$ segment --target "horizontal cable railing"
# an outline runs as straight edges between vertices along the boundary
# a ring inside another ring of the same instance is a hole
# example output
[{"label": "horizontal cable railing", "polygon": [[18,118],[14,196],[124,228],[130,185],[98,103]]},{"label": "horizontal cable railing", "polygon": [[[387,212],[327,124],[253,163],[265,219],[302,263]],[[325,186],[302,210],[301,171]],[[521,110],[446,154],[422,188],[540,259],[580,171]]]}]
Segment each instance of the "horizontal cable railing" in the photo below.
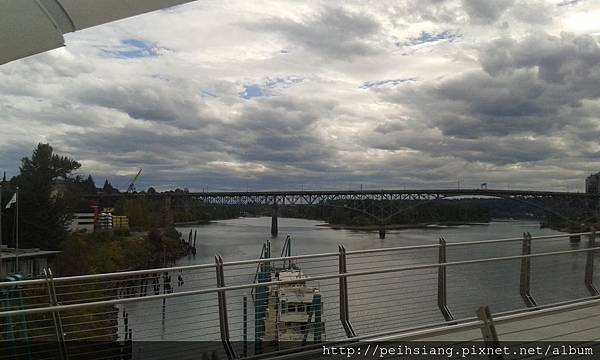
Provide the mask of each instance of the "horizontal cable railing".
[{"label": "horizontal cable railing", "polygon": [[[501,314],[515,317],[525,310],[539,311],[549,304],[567,304],[597,297],[593,267],[594,254],[600,250],[595,244],[595,232],[584,233],[501,239],[447,243],[443,238],[436,244],[348,251],[342,246],[335,252],[226,262],[219,256],[210,264],[55,278],[49,272],[45,278],[0,283],[0,343],[10,346],[12,354],[34,353],[35,358],[65,358],[115,359],[127,351],[150,359],[151,346],[136,343],[159,341],[202,341],[212,345],[205,355],[222,358],[251,357],[282,351],[282,339],[305,346],[311,343],[347,341],[385,334],[394,334],[444,326],[445,331],[465,323],[480,324],[470,316],[478,306],[489,304]],[[550,245],[548,241],[587,236],[590,242],[578,248]],[[469,253],[457,250],[480,246],[494,256],[470,259]],[[185,359],[173,352],[154,357]],[[16,358],[9,355],[0,352],[0,360]],[[98,342],[104,342],[108,346],[98,348]],[[296,304],[289,307],[281,300]],[[40,346],[44,342],[57,345]]]}]

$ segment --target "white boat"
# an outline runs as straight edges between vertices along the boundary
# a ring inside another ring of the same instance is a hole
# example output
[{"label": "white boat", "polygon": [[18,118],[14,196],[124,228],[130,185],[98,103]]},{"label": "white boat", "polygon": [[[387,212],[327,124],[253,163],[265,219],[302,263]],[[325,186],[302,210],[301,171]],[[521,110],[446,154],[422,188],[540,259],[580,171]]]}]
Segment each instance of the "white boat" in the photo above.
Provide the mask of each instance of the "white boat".
[{"label": "white boat", "polygon": [[269,285],[266,290],[267,294],[264,313],[264,331],[256,337],[262,344],[262,352],[268,352],[267,347],[271,350],[324,342],[325,338],[325,324],[322,318],[323,308],[319,286],[308,286],[306,275],[292,262],[284,262],[284,267],[270,267],[270,282],[287,282],[283,284]]}]

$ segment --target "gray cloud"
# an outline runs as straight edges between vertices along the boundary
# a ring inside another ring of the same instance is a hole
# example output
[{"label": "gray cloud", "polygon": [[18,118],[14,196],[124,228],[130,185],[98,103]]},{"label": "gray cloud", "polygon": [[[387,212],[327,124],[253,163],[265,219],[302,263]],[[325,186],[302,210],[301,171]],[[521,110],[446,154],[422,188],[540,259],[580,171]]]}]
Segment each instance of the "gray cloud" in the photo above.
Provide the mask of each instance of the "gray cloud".
[{"label": "gray cloud", "polygon": [[202,118],[203,102],[197,89],[180,89],[176,84],[158,79],[140,79],[135,82],[121,82],[117,81],[105,82],[94,78],[92,83],[88,87],[81,89],[74,89],[73,96],[85,104],[109,108],[124,112],[132,118],[152,121],[169,122],[176,122],[179,127],[186,129],[191,129],[206,125],[207,120]]},{"label": "gray cloud", "polygon": [[500,17],[514,2],[514,0],[497,0],[493,1],[483,0],[462,0],[463,5],[471,20],[472,21],[478,23],[488,23],[497,21]]},{"label": "gray cloud", "polygon": [[466,185],[491,184],[580,190],[586,173],[600,170],[600,122],[597,115],[600,110],[600,50],[595,37],[569,26],[584,11],[600,10],[589,3],[575,6],[548,6],[539,1],[404,0],[374,2],[328,2],[200,3],[70,35],[66,48],[0,67],[0,168],[14,174],[21,156],[27,156],[36,142],[50,142],[58,151],[83,161],[82,174],[92,173],[100,182],[106,177],[124,187],[140,166],[145,170],[140,186],[224,189],[325,188],[368,187],[419,187],[454,186],[458,177]]},{"label": "gray cloud", "polygon": [[[408,98],[417,112],[425,108],[425,102],[435,109],[433,119],[430,112],[420,115],[449,136],[471,138],[487,135],[502,136],[521,133],[550,134],[577,122],[582,113],[574,111],[582,107],[582,100],[600,99],[600,90],[596,85],[600,77],[600,49],[596,41],[588,36],[563,35],[559,38],[537,32],[520,41],[505,38],[493,41],[480,50],[480,60],[483,71],[471,71],[446,80],[435,86],[423,87],[411,93]],[[407,98],[405,93],[390,96],[397,101]]]},{"label": "gray cloud", "polygon": [[299,45],[308,50],[325,57],[344,60],[352,57],[376,54],[379,50],[375,43],[369,40],[380,30],[380,24],[365,14],[351,12],[341,7],[325,7],[312,16],[305,18],[301,21],[295,21],[290,19],[276,18],[249,25],[251,29],[277,33],[283,36],[292,46]]}]

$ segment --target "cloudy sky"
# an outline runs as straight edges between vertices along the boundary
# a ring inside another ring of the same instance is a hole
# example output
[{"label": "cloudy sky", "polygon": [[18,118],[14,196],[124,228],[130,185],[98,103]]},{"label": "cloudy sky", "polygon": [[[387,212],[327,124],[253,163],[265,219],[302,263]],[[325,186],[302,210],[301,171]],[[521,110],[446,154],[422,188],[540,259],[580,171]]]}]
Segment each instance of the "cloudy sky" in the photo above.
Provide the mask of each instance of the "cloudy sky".
[{"label": "cloudy sky", "polygon": [[91,173],[99,184],[106,178],[123,188],[140,167],[145,170],[138,188],[153,186],[162,189],[185,187],[195,190],[329,189],[334,188],[434,188],[477,187],[485,181],[489,187],[583,191],[584,176],[600,170],[600,0],[502,0],[290,1],[200,1],[66,35],[67,47],[0,66],[0,168],[14,176],[21,157],[29,155],[37,142],[46,142],[82,163],[81,174]]}]

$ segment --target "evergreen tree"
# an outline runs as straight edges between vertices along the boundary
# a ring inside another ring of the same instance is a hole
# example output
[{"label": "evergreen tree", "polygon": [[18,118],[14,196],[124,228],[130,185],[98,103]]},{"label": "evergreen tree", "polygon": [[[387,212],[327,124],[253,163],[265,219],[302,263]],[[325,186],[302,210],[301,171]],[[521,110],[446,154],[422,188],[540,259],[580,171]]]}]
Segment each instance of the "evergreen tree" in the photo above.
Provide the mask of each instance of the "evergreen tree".
[{"label": "evergreen tree", "polygon": [[85,192],[89,194],[96,194],[97,191],[95,183],[91,175],[89,175],[87,179],[83,182],[83,187]]},{"label": "evergreen tree", "polygon": [[106,178],[104,185],[103,186],[103,192],[109,194],[114,192],[114,189],[111,183],[110,184]]},{"label": "evergreen tree", "polygon": [[34,150],[31,158],[23,158],[21,162],[20,173],[16,181],[19,186],[19,219],[20,247],[37,247],[50,250],[59,248],[62,240],[66,237],[67,227],[71,219],[72,213],[64,194],[70,180],[70,173],[81,166],[79,163],[67,157],[57,155],[53,153],[53,148],[48,144],[39,144]]}]

